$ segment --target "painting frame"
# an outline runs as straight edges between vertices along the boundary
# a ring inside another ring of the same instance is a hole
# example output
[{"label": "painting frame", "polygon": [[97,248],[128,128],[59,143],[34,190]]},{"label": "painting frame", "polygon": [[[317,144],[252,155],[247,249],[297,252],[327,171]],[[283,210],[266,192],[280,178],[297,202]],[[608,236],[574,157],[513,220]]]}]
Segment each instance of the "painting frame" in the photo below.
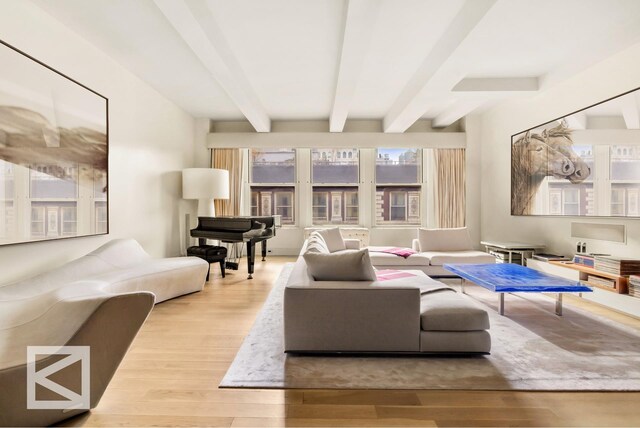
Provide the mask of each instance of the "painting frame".
[{"label": "painting frame", "polygon": [[[69,140],[68,136],[82,135],[84,131],[91,132],[93,136],[99,136],[99,144],[95,145],[97,149],[86,143],[85,153],[80,155],[88,156],[86,152],[93,150],[99,154],[90,164],[75,163],[75,175],[53,175],[49,177],[51,181],[62,181],[71,177],[75,177],[75,183],[72,179],[71,185],[76,187],[76,211],[73,216],[76,222],[65,222],[63,212],[69,212],[66,201],[61,202],[58,212],[54,214],[53,208],[49,217],[49,208],[45,208],[47,222],[55,222],[54,229],[51,233],[45,232],[39,237],[34,237],[33,233],[28,238],[20,235],[20,229],[16,233],[17,240],[13,241],[0,240],[0,247],[28,244],[38,242],[47,242],[106,235],[111,233],[110,190],[110,171],[109,166],[110,144],[109,121],[109,98],[15,46],[5,41],[0,38],[0,49],[7,50],[3,55],[17,54],[16,61],[26,60],[26,63],[33,65],[33,70],[41,70],[40,73],[47,73],[51,81],[58,79],[57,85],[62,86],[66,85],[82,93],[87,97],[95,97],[93,103],[99,106],[97,114],[92,115],[92,119],[99,119],[99,129],[85,128],[78,128],[66,129],[62,126],[51,126],[57,133],[57,141],[59,145],[54,147],[65,149],[64,142]],[[83,190],[91,194],[91,207],[87,214],[88,218],[87,222],[91,222],[94,218],[101,217],[100,227],[97,221],[89,228],[89,232],[82,231],[78,228],[77,207],[81,199],[80,182],[81,184],[80,174],[92,176],[91,180],[84,183],[93,186],[92,190]],[[45,174],[39,171],[35,171],[33,165],[37,164],[40,160],[35,160],[26,164],[13,163],[0,155],[0,160],[5,164],[11,163],[14,169],[27,169],[29,174],[27,196],[30,216],[33,206],[33,193],[32,174]],[[68,159],[59,159],[57,164],[53,164],[53,169],[64,169],[63,165],[72,165],[76,161]],[[54,98],[53,88],[50,102],[54,110],[58,107]],[[0,131],[9,136],[5,141],[12,141],[13,134],[7,134],[2,128],[2,123],[0,123]],[[4,218],[6,207],[6,198],[2,208],[3,214],[0,218]],[[72,114],[65,110],[62,114],[72,118]],[[64,226],[70,226],[69,232],[65,233]],[[100,163],[100,169],[95,168],[94,163]],[[22,217],[21,221],[25,223],[29,222]],[[4,228],[8,227],[6,223],[0,226]],[[76,148],[83,143],[75,143]],[[31,113],[35,114],[40,112],[32,110]],[[96,180],[99,175],[101,181]],[[20,110],[29,110],[25,107]],[[9,108],[7,103],[4,108]],[[46,141],[47,134],[43,137]],[[27,229],[23,224],[22,229]],[[36,93],[35,89],[30,93]],[[0,150],[4,146],[0,144]],[[38,207],[38,201],[34,205]],[[95,196],[100,193],[100,197]],[[26,231],[21,231],[26,235]],[[47,170],[47,174],[51,173]]]},{"label": "painting frame", "polygon": [[630,219],[628,220],[640,219],[640,216],[621,215],[581,214],[576,215],[570,214],[553,214],[549,213],[543,214],[536,213],[530,214],[514,213],[514,190],[514,145],[517,137],[545,126],[561,122],[566,118],[585,111],[592,108],[634,93],[640,94],[640,86],[639,86],[608,98],[571,112],[515,133],[511,135],[510,140],[510,207],[510,215],[518,217],[540,217],[563,218],[581,218]]}]

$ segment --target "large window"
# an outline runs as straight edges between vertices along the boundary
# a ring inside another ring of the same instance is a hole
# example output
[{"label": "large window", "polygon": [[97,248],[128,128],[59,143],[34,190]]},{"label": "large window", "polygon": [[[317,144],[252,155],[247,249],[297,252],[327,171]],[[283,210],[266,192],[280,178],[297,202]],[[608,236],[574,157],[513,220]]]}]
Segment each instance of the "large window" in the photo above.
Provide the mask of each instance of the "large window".
[{"label": "large window", "polygon": [[318,225],[329,224],[359,224],[359,195],[358,191],[359,173],[359,149],[335,148],[333,149],[311,149],[312,187],[312,223]]},{"label": "large window", "polygon": [[376,162],[375,173],[376,183],[375,206],[375,220],[378,225],[392,224],[403,225],[418,225],[422,222],[420,216],[422,171],[421,164],[421,151],[417,149],[377,149],[376,154]]},{"label": "large window", "polygon": [[282,224],[287,225],[295,224],[295,207],[296,153],[294,149],[250,149],[251,214],[251,215],[262,216],[280,215]]}]

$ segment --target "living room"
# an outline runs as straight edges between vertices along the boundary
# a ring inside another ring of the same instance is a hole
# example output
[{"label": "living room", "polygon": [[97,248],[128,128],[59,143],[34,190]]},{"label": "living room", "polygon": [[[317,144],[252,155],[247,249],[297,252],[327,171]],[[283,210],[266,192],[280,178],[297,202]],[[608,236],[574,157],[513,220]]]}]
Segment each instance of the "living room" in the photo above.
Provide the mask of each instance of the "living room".
[{"label": "living room", "polygon": [[[640,111],[640,5],[637,1],[375,0],[296,1],[149,0],[6,0],[0,4],[0,151],[3,209],[0,215],[0,425],[153,426],[639,426],[640,302],[634,280],[639,243]],[[91,382],[75,368],[50,375],[63,389],[47,378],[32,382],[49,358],[27,347],[91,348]],[[518,191],[519,145],[527,145],[525,161],[544,153],[545,162],[521,184],[531,198]],[[220,170],[225,180],[190,180],[188,171],[205,175]],[[90,401],[61,403],[71,389],[80,396],[90,388]],[[572,143],[548,143],[555,129]],[[597,267],[618,262],[615,275]],[[574,261],[575,254],[591,259],[591,266]],[[223,216],[250,217],[230,224]],[[92,160],[79,160],[86,145]]]}]

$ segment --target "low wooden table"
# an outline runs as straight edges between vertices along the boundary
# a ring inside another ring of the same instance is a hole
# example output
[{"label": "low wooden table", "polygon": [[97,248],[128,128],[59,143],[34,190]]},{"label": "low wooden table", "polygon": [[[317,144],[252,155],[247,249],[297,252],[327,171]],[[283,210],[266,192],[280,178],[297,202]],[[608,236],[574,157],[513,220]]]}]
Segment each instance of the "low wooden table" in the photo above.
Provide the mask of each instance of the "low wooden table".
[{"label": "low wooden table", "polygon": [[568,292],[592,292],[591,288],[579,282],[548,274],[517,264],[497,263],[499,264],[445,264],[444,268],[454,273],[462,278],[462,290],[464,294],[464,281],[468,280],[491,291],[499,293],[499,314],[504,316],[504,294],[516,292],[557,293],[555,312],[558,316],[562,316],[562,294]]}]

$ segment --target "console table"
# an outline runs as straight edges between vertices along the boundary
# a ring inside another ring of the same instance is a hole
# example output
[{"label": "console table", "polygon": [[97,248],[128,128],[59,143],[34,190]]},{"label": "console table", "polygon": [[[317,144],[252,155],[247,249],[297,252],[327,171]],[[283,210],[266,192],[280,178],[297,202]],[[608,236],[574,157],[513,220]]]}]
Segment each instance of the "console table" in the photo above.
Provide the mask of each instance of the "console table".
[{"label": "console table", "polygon": [[[550,261],[549,263],[553,265],[560,266],[580,272],[580,281],[594,287],[600,288],[612,292],[620,294],[628,294],[628,277],[618,275],[597,270],[591,267],[568,261]],[[590,281],[589,280],[590,274],[592,276],[610,279],[615,281],[613,289]]]},{"label": "console table", "polygon": [[508,262],[512,264],[513,254],[520,254],[521,258],[521,263],[523,266],[528,255],[534,254],[535,250],[546,248],[544,245],[532,244],[515,242],[497,241],[481,241],[481,244],[485,246],[486,253],[490,251],[490,250],[506,252],[508,255]]}]

